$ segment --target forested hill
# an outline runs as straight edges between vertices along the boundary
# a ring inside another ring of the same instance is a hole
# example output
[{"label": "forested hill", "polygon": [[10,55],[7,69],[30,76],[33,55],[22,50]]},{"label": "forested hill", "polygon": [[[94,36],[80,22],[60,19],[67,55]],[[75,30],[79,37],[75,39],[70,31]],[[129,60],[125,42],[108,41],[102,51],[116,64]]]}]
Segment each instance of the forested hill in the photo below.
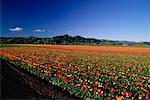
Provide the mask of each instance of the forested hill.
[{"label": "forested hill", "polygon": [[124,46],[128,45],[139,46],[143,45],[146,46],[150,46],[150,42],[140,42],[124,41],[118,41],[108,40],[100,39],[90,38],[86,38],[79,36],[69,36],[67,33],[66,35],[51,37],[53,38],[45,38],[29,37],[1,37],[0,43],[3,44],[70,44],[81,45],[79,44],[84,45],[124,45]]}]

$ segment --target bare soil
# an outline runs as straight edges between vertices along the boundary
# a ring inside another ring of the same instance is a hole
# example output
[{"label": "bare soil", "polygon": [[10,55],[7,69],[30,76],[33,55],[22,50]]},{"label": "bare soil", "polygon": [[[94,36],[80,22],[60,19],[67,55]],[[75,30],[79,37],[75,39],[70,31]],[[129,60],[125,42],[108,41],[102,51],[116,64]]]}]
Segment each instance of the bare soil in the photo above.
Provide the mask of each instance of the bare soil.
[{"label": "bare soil", "polygon": [[76,97],[72,95],[71,95],[66,91],[65,91],[58,87],[51,84],[46,81],[35,76],[27,72],[20,68],[9,63],[9,62],[2,59],[0,59],[0,63],[1,63],[0,67],[1,73],[0,77],[1,83],[1,89],[0,93],[1,95],[1,99],[54,99],[59,100],[57,99],[66,100],[72,100],[81,99]]}]

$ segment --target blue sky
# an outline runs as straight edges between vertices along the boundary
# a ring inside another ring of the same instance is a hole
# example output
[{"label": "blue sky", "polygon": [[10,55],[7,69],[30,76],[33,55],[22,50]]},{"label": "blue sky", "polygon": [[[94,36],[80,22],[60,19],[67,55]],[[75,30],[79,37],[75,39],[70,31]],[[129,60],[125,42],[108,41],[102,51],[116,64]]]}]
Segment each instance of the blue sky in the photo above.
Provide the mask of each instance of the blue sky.
[{"label": "blue sky", "polygon": [[140,41],[150,41],[150,0],[1,0],[1,25],[0,29],[1,33],[1,36],[22,36],[29,37],[27,36],[46,37],[50,37],[58,35],[69,34],[73,36],[77,35],[94,38],[101,39],[121,40]]}]

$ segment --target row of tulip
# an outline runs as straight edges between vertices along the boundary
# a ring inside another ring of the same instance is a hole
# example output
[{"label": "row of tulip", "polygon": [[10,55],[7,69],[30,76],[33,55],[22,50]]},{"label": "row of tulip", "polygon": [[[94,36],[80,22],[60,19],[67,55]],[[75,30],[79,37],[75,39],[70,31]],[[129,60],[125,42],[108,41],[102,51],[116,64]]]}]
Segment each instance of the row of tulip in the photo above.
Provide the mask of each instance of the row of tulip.
[{"label": "row of tulip", "polygon": [[150,92],[149,91],[150,87],[149,82],[150,84],[149,76],[150,78],[150,55],[138,55],[113,53],[109,52],[96,52],[68,50],[62,50],[51,48],[45,48],[41,46],[40,47],[36,46],[37,47],[13,47],[1,48],[0,55],[1,58],[8,60],[12,63],[23,68],[31,73],[40,77],[48,81],[53,84],[61,87],[62,88],[79,97],[86,98],[98,98],[102,99],[106,98],[129,99],[149,99]]}]

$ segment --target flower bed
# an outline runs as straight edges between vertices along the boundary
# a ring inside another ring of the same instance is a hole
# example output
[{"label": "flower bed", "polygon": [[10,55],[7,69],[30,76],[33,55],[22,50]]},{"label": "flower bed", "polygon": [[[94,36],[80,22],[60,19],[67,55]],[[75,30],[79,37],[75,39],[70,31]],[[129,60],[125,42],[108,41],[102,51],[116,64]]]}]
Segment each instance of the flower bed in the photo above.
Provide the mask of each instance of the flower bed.
[{"label": "flower bed", "polygon": [[70,92],[70,93],[82,98],[97,98],[102,99],[107,98],[114,99],[112,98],[123,99],[149,99],[150,94],[148,90],[150,89],[149,83],[150,83],[149,77],[150,73],[149,74],[150,62],[150,55],[142,55],[138,54],[138,55],[118,53],[108,52],[81,51],[57,49],[49,47],[35,46],[37,47],[15,47],[1,48],[0,55],[1,58],[9,60],[12,63],[26,70],[31,73],[48,81],[54,85],[56,85]]}]

